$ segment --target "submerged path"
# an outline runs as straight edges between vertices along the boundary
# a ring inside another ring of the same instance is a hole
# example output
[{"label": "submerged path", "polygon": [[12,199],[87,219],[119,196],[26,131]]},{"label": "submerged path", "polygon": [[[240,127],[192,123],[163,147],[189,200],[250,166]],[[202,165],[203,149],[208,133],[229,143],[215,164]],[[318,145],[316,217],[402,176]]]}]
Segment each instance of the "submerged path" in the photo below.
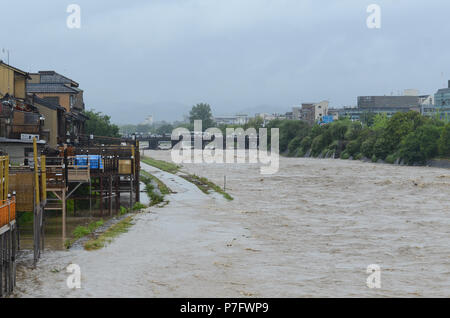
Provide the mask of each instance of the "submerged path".
[{"label": "submerged path", "polygon": [[[245,230],[237,223],[228,222],[214,212],[216,205],[224,203],[224,199],[214,196],[205,195],[196,186],[181,178],[142,163],[142,169],[155,175],[175,193],[166,197],[171,202],[163,208],[153,207],[133,218],[135,224],[128,232],[118,237],[107,247],[97,251],[72,250],[66,251],[49,251],[44,254],[36,270],[20,269],[16,296],[23,297],[31,296],[56,297],[174,297],[191,296],[195,297],[224,296],[239,296],[245,293],[245,284],[231,282],[225,273],[230,264],[225,260],[234,238],[245,234]],[[66,285],[67,274],[65,268],[71,263],[77,264],[81,267],[82,280],[82,288],[78,290],[70,290]]]}]

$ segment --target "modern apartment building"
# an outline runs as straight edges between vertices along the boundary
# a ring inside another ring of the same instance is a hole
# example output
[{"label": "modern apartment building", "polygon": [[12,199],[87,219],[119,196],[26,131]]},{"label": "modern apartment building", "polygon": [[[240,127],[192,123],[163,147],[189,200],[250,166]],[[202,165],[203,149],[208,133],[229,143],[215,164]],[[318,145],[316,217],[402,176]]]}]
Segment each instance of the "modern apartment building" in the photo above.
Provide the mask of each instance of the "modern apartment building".
[{"label": "modern apartment building", "polygon": [[322,121],[323,116],[329,115],[328,114],[328,110],[329,102],[327,101],[322,101],[318,103],[304,103],[302,104],[300,119],[305,121],[311,124],[313,124],[319,121]]}]

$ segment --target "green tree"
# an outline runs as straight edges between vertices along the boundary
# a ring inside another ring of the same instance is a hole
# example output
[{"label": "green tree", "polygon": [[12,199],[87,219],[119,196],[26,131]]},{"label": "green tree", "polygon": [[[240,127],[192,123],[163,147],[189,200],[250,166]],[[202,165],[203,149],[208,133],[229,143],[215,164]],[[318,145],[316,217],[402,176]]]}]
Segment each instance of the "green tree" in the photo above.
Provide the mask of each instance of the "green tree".
[{"label": "green tree", "polygon": [[119,128],[117,125],[110,123],[110,116],[102,114],[101,112],[97,112],[94,110],[89,110],[84,112],[90,119],[86,121],[85,130],[86,134],[92,134],[97,136],[116,137],[120,137],[119,132]]},{"label": "green tree", "polygon": [[164,124],[156,129],[156,133],[160,135],[169,134],[171,134],[174,128],[171,124]]},{"label": "green tree", "polygon": [[361,114],[360,119],[362,123],[370,127],[371,126],[372,126],[374,122],[374,117],[377,115],[373,112],[368,112],[366,111]]},{"label": "green tree", "polygon": [[254,128],[257,130],[264,127],[263,126],[264,120],[260,117],[255,117],[257,118],[252,118],[244,125],[244,129],[253,128]]},{"label": "green tree", "polygon": [[383,137],[385,140],[386,153],[393,153],[397,151],[401,141],[410,133],[416,130],[426,122],[425,118],[417,112],[413,111],[402,113],[400,112],[393,115],[388,121],[383,133]]},{"label": "green tree", "polygon": [[386,128],[389,120],[386,113],[377,113],[374,117],[373,119],[372,128],[376,130],[382,130]]},{"label": "green tree", "polygon": [[140,124],[136,126],[136,132],[141,133],[149,133],[153,130],[152,129],[151,125],[145,124]]},{"label": "green tree", "polygon": [[423,164],[429,159],[435,157],[438,153],[438,140],[440,136],[440,131],[438,127],[431,125],[425,125],[420,127],[415,131],[408,134],[401,144],[400,153],[400,157],[404,159],[407,164],[412,164],[416,163]]},{"label": "green tree", "polygon": [[290,141],[288,145],[288,152],[289,156],[293,156],[297,154],[299,149],[301,145],[302,139],[301,137],[297,136]]},{"label": "green tree", "polygon": [[202,122],[202,129],[205,130],[210,127],[214,127],[215,124],[213,118],[210,105],[205,103],[201,103],[194,105],[191,110],[189,115],[189,119],[192,126],[193,125],[195,120],[201,120]]},{"label": "green tree", "polygon": [[439,153],[440,155],[445,157],[450,158],[450,123],[448,123],[443,127],[438,143],[439,149]]},{"label": "green tree", "polygon": [[123,125],[119,127],[120,133],[123,134],[132,134],[136,132],[137,131],[137,127],[136,125],[128,124],[127,125]]},{"label": "green tree", "polygon": [[289,143],[296,137],[299,137],[300,141],[309,134],[310,128],[306,122],[297,120],[284,120],[279,127],[280,131],[280,139],[279,141],[280,153],[287,151]]}]

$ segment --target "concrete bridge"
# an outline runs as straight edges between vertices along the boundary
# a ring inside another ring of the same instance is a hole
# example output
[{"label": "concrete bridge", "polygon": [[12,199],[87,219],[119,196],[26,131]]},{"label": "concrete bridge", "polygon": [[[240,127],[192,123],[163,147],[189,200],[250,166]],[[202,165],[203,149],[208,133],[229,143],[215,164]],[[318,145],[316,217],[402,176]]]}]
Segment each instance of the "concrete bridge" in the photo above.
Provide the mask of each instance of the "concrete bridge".
[{"label": "concrete bridge", "polygon": [[[170,143],[172,148],[178,143],[183,141],[183,137],[181,135],[178,140],[172,140],[171,136],[167,135],[163,136],[154,136],[136,135],[135,138],[140,144],[141,148],[145,149],[149,149],[153,150],[158,149],[161,143]],[[203,149],[210,143],[215,140],[215,136],[207,136],[206,140],[204,140],[202,135],[202,145]],[[247,134],[245,137],[245,149],[249,149],[250,144],[250,140],[255,138],[250,138]],[[189,145],[194,146],[194,142],[195,134],[191,132],[191,140],[186,142],[188,143],[185,146]],[[226,140],[226,136],[223,136],[223,145],[225,149],[227,143]],[[259,148],[259,134],[256,137],[256,144]],[[238,140],[238,136],[234,136],[234,144],[237,144]]]}]

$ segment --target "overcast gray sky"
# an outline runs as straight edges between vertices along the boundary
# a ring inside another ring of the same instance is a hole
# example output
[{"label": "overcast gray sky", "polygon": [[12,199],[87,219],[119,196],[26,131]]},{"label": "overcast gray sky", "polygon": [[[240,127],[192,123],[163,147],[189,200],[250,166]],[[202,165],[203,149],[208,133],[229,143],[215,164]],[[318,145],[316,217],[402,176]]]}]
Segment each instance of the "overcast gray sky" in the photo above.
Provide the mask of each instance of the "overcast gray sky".
[{"label": "overcast gray sky", "polygon": [[[112,115],[114,123],[139,122],[147,115],[153,114],[156,120],[180,118],[194,103],[205,102],[211,104],[215,115],[232,114],[239,111],[287,111],[294,105],[304,102],[328,99],[332,106],[355,105],[357,95],[383,95],[409,88],[419,89],[421,93],[433,93],[449,79],[450,25],[449,19],[450,1],[446,0],[319,0],[202,0],[106,1],[56,0],[12,1],[2,0],[2,15],[0,19],[0,47],[11,49],[11,64],[26,71],[54,70],[76,80],[85,91],[86,106]],[[66,7],[73,2],[81,6],[81,29],[68,29]],[[367,29],[367,6],[373,3],[381,6],[381,29]]]}]

